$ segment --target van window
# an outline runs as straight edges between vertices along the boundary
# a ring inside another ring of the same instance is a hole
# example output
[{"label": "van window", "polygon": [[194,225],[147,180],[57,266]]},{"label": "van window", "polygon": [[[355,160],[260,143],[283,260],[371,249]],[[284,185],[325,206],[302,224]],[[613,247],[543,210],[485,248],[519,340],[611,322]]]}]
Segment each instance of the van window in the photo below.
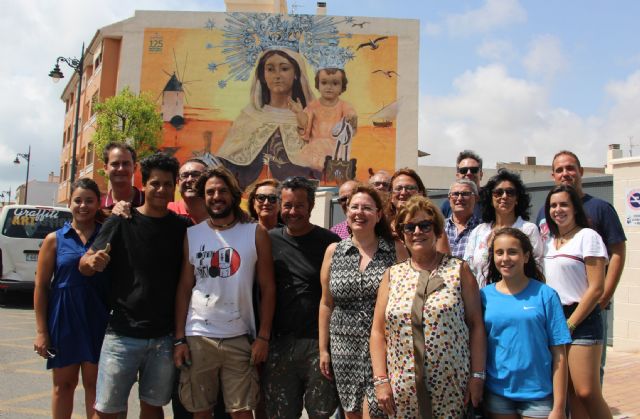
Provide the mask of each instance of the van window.
[{"label": "van window", "polygon": [[66,221],[71,221],[72,217],[70,212],[53,209],[43,208],[14,208],[8,210],[4,225],[2,228],[2,234],[7,237],[18,238],[45,239],[46,235],[62,227]]}]

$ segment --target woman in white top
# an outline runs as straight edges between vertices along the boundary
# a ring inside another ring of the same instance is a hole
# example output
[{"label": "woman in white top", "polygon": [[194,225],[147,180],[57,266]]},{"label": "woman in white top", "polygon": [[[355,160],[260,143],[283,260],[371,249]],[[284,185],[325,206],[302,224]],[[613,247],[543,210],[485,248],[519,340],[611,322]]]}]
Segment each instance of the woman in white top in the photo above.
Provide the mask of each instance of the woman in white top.
[{"label": "woman in white top", "polygon": [[543,245],[537,226],[530,222],[524,220],[529,220],[530,197],[519,175],[505,169],[500,169],[497,174],[490,179],[480,193],[480,200],[479,204],[482,208],[482,215],[483,223],[477,226],[471,233],[468,240],[463,259],[467,261],[481,289],[486,285],[486,277],[489,264],[489,249],[493,236],[493,232],[505,227],[512,227],[523,231],[528,237],[533,247],[533,255],[538,265],[542,265]]},{"label": "woman in white top", "polygon": [[602,395],[599,377],[599,370],[602,345],[604,339],[600,309],[598,301],[604,290],[605,267],[608,260],[606,248],[600,236],[590,228],[580,197],[574,188],[568,185],[558,185],[550,191],[545,203],[545,215],[550,231],[550,235],[545,244],[544,267],[548,285],[555,289],[559,294],[573,341],[567,348],[569,372],[569,382],[568,395],[572,419],[589,418],[612,418],[610,410]]}]

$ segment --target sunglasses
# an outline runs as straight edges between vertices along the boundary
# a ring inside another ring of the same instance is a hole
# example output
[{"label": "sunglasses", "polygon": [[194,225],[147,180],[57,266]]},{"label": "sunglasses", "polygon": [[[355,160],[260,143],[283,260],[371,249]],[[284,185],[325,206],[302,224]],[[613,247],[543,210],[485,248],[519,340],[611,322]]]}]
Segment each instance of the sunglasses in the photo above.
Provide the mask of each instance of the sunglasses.
[{"label": "sunglasses", "polygon": [[277,202],[278,198],[276,194],[256,194],[255,199],[260,203],[264,203],[265,200],[268,200],[269,203],[274,204]]},{"label": "sunglasses", "polygon": [[473,195],[473,192],[467,191],[454,191],[456,192],[451,192],[449,193],[449,197],[454,198],[458,198],[460,197],[467,198]]},{"label": "sunglasses", "polygon": [[431,221],[426,220],[416,223],[405,223],[400,225],[404,233],[409,234],[414,233],[417,226],[421,232],[426,233],[432,231],[433,227],[433,222]]},{"label": "sunglasses", "polygon": [[497,198],[501,197],[505,194],[505,192],[508,197],[512,197],[516,196],[517,191],[513,188],[497,188],[492,191],[492,196]]},{"label": "sunglasses", "polygon": [[474,167],[459,167],[457,170],[459,174],[465,175],[469,172],[472,174],[476,174],[480,171],[480,167],[476,166]]},{"label": "sunglasses", "polygon": [[202,172],[198,171],[190,171],[188,172],[184,172],[179,174],[179,178],[182,180],[186,180],[190,177],[191,177],[195,179],[199,178],[201,176]]},{"label": "sunglasses", "polygon": [[344,204],[348,201],[349,197],[350,196],[344,196],[337,198],[337,200],[340,204]]},{"label": "sunglasses", "polygon": [[416,185],[398,185],[393,188],[393,191],[399,193],[403,191],[404,190],[408,192],[414,192],[418,191],[418,186]]}]

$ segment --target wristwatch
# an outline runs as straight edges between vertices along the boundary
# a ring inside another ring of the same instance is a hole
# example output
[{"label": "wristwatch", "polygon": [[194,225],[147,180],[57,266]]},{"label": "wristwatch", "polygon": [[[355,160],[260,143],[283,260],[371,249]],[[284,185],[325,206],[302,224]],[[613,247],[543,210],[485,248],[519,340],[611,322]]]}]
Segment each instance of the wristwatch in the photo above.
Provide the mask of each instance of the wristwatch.
[{"label": "wristwatch", "polygon": [[476,378],[480,379],[484,381],[486,378],[486,372],[484,371],[480,371],[478,372],[472,372],[472,378]]}]

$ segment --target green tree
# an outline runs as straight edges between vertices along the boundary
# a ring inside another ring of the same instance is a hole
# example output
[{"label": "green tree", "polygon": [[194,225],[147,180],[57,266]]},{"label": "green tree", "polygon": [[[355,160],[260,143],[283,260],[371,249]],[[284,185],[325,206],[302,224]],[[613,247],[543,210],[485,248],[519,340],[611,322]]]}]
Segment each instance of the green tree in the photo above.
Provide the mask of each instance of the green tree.
[{"label": "green tree", "polygon": [[96,105],[96,129],[93,139],[96,155],[100,156],[108,143],[113,141],[126,142],[133,147],[140,158],[153,152],[156,148],[161,138],[162,127],[163,123],[161,114],[158,110],[155,102],[148,93],[135,94],[126,87],[116,95]]}]

